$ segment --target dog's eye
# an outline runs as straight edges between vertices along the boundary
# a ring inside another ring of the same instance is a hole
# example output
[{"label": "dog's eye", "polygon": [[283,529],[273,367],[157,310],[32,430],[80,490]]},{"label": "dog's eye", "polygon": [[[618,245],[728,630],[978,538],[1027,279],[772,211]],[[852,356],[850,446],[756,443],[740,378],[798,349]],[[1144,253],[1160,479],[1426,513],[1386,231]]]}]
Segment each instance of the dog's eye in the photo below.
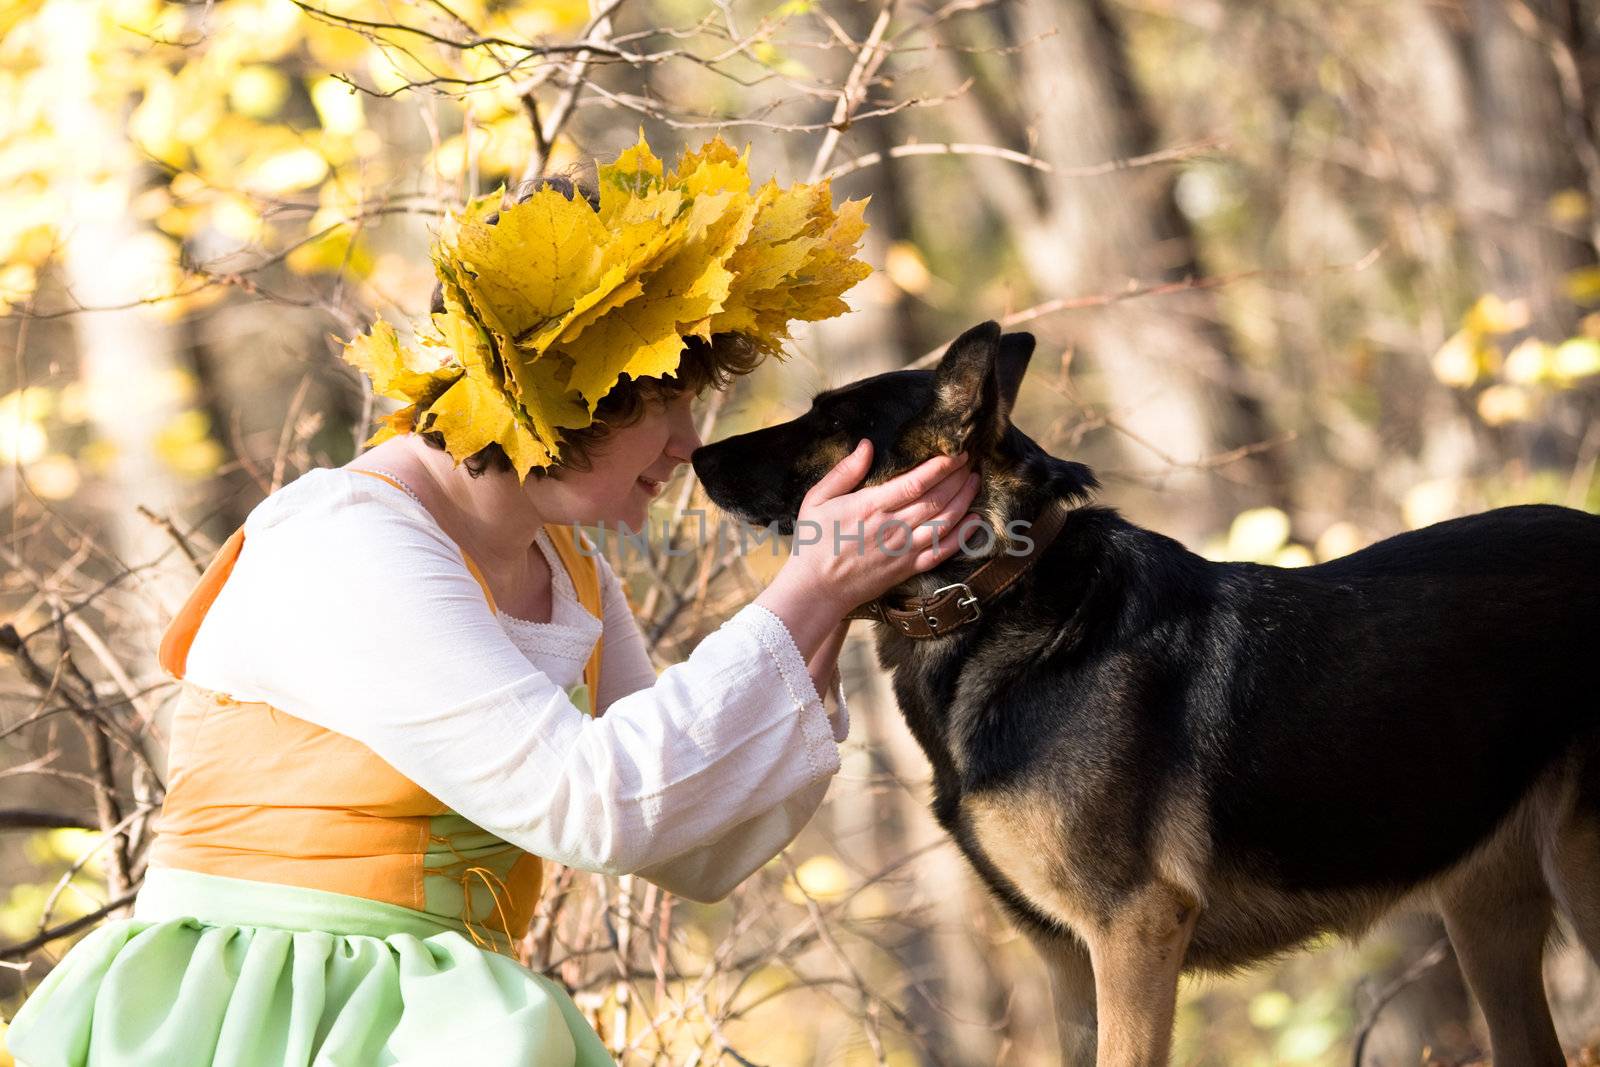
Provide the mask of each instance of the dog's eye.
[{"label": "dog's eye", "polygon": [[843,431],[844,427],[843,421],[836,413],[828,412],[823,414],[823,422],[824,432],[830,434]]}]

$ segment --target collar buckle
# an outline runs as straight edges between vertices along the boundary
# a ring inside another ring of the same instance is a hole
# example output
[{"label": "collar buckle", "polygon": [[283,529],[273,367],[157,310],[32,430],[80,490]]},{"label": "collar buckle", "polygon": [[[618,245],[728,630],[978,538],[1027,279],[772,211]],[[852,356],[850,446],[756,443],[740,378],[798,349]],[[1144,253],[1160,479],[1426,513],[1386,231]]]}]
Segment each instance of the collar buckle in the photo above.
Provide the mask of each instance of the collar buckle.
[{"label": "collar buckle", "polygon": [[[981,617],[981,610],[978,599],[967,584],[959,582],[941,586],[929,595],[929,599],[936,598],[947,591],[955,589],[961,590],[964,594],[955,601],[957,607],[968,609],[968,613],[951,623],[951,627],[963,625],[976,621]],[[930,630],[937,633],[942,625],[938,617],[928,615],[925,607],[919,604],[918,610]]]}]

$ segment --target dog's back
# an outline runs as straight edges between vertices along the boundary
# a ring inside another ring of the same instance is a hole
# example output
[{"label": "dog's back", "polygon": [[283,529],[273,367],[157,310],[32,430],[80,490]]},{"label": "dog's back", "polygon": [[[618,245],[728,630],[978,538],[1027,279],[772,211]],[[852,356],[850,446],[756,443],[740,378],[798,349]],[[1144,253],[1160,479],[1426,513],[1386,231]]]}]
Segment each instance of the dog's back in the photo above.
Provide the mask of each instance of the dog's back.
[{"label": "dog's back", "polygon": [[1202,728],[1222,733],[1215,773],[1229,785],[1212,798],[1213,830],[1220,851],[1290,890],[1409,885],[1438,872],[1488,835],[1556,758],[1591,739],[1600,723],[1600,699],[1593,691],[1592,658],[1600,644],[1600,517],[1557,507],[1523,506],[1455,520],[1399,536],[1337,561],[1288,573],[1251,569],[1227,581],[1215,629],[1228,644],[1235,679],[1210,709]]}]

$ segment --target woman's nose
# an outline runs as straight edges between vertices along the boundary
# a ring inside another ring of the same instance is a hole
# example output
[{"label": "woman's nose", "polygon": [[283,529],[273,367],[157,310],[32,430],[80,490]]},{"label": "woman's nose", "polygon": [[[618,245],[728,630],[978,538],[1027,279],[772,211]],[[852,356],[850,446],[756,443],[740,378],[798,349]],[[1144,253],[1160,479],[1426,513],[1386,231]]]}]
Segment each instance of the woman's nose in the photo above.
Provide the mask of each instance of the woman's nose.
[{"label": "woman's nose", "polygon": [[673,457],[679,462],[689,462],[689,458],[694,451],[702,446],[703,442],[698,435],[697,428],[692,420],[687,421],[676,436],[672,453]]},{"label": "woman's nose", "polygon": [[668,455],[675,465],[690,464],[692,453],[702,445],[697,436],[692,436],[687,440],[676,444],[668,449]]}]

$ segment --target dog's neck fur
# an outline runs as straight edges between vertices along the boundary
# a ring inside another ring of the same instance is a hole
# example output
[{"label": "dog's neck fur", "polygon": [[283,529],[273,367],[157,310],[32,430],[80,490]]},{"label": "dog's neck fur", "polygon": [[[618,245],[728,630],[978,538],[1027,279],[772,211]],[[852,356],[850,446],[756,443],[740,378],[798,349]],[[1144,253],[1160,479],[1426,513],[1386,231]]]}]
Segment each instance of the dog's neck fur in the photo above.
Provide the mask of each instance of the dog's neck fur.
[{"label": "dog's neck fur", "polygon": [[979,555],[968,556],[959,551],[934,569],[914,576],[890,591],[897,596],[924,596],[943,585],[963,581],[990,560],[1000,556],[1017,541],[1007,533],[1017,523],[1016,532],[1026,537],[1030,525],[1051,502],[1064,498],[1076,506],[1084,503],[1100,485],[1086,465],[1056,458],[1012,425],[993,455],[979,461],[980,486],[969,510],[981,517],[994,536],[992,542],[981,535],[971,536],[966,541]]}]

